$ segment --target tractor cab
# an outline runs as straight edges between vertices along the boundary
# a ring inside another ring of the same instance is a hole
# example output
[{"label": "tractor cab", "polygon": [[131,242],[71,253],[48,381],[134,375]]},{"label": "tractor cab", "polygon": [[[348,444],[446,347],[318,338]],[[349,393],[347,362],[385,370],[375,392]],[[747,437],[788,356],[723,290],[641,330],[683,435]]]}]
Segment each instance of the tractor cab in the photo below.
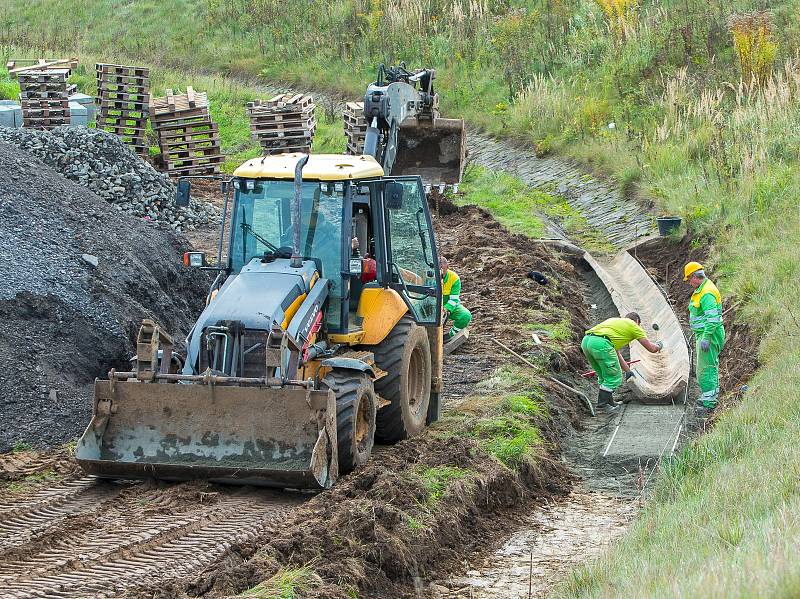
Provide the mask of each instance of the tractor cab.
[{"label": "tractor cab", "polygon": [[[312,155],[303,169],[300,190],[300,253],[303,260],[313,261],[319,276],[328,281],[328,297],[324,317],[325,331],[333,342],[354,345],[369,341],[368,328],[364,328],[364,319],[370,317],[372,304],[395,298],[397,311],[409,312],[418,324],[437,326],[440,322],[440,279],[437,266],[436,244],[421,179],[415,176],[384,178],[381,166],[370,156]],[[233,183],[234,194],[230,217],[227,269],[230,275],[236,275],[249,265],[290,259],[293,247],[293,211],[295,199],[294,168],[301,154],[286,154],[247,162],[235,171]],[[387,289],[395,290],[396,294],[381,293]]]}]

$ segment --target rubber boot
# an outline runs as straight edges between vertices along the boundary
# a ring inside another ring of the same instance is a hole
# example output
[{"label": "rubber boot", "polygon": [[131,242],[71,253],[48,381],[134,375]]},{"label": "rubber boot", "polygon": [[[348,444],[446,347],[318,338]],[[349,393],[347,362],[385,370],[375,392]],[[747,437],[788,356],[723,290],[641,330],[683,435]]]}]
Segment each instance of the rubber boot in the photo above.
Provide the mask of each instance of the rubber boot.
[{"label": "rubber boot", "polygon": [[611,391],[600,389],[599,392],[597,406],[598,411],[603,411],[609,413],[615,412],[619,409],[621,404],[616,403],[613,399],[613,395]]}]

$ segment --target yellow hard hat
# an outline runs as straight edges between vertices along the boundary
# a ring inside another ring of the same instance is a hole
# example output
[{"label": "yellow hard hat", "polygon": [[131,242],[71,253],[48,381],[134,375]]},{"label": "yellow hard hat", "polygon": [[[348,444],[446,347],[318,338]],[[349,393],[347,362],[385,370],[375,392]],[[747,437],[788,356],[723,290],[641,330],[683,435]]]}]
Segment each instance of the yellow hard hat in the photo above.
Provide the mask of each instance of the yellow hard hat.
[{"label": "yellow hard hat", "polygon": [[687,281],[691,275],[695,272],[699,270],[703,270],[703,266],[697,262],[690,262],[685,265],[684,270],[684,281]]}]

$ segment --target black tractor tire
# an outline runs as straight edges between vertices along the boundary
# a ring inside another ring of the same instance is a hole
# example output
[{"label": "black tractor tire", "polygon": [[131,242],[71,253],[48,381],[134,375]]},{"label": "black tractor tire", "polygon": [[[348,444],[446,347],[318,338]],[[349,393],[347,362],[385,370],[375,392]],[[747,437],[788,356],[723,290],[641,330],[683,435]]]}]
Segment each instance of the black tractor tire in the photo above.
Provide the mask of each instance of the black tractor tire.
[{"label": "black tractor tire", "polygon": [[375,381],[375,390],[379,396],[391,403],[378,411],[376,438],[381,443],[394,443],[421,433],[425,428],[430,397],[432,369],[430,345],[426,329],[416,324],[410,316],[405,316],[395,326],[386,338],[373,348],[376,366],[389,373]]},{"label": "black tractor tire", "polygon": [[337,429],[338,469],[340,474],[346,474],[363,465],[369,460],[375,439],[377,399],[372,381],[367,374],[345,369],[333,369],[322,380],[320,384],[321,389],[332,389],[336,397],[337,417]]}]

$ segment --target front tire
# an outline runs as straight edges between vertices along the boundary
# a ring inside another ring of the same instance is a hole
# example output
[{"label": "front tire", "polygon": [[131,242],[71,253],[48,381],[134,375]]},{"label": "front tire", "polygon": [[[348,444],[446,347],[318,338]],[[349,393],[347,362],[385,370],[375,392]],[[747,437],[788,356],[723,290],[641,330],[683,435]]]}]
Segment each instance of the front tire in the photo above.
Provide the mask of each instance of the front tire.
[{"label": "front tire", "polygon": [[337,442],[339,474],[346,474],[368,462],[374,444],[376,427],[376,410],[377,402],[372,380],[365,374],[350,370],[334,369],[321,380],[321,389],[332,389],[336,397],[337,415]]},{"label": "front tire", "polygon": [[430,346],[427,332],[424,327],[418,326],[410,316],[404,316],[381,343],[374,347],[375,364],[389,374],[375,382],[375,391],[390,404],[378,411],[376,437],[379,442],[393,443],[421,433],[425,428],[430,397],[432,368]]}]

